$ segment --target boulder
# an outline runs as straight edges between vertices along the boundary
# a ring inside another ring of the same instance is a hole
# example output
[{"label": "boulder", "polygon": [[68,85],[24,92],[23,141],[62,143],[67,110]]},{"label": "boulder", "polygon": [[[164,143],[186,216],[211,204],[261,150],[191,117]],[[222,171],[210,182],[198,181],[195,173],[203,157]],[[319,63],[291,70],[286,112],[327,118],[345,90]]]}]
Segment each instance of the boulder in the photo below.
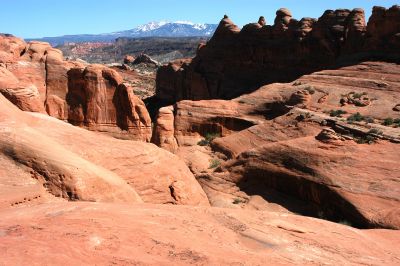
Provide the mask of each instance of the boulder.
[{"label": "boulder", "polygon": [[135,60],[135,58],[134,57],[130,55],[126,55],[123,60],[124,64],[132,64]]}]

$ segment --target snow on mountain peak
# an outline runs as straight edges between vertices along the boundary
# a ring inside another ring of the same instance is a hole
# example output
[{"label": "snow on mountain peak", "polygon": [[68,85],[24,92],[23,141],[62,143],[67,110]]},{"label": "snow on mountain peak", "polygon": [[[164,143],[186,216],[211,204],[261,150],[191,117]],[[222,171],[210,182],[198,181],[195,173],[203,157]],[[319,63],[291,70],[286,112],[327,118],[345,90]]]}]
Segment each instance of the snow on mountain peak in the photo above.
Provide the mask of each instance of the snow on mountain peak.
[{"label": "snow on mountain peak", "polygon": [[166,21],[157,21],[159,22],[154,21],[143,25],[138,26],[136,29],[137,32],[146,32],[154,30],[159,28],[169,23]]}]

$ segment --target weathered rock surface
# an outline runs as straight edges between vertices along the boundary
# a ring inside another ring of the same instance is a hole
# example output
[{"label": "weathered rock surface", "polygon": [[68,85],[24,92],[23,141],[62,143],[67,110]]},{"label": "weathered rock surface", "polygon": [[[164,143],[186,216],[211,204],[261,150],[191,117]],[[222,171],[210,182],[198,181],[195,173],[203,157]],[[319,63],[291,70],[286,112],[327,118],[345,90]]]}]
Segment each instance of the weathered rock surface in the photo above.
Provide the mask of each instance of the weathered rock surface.
[{"label": "weathered rock surface", "polygon": [[[357,65],[344,67],[336,70],[326,70],[307,75],[292,83],[267,85],[254,92],[230,101],[224,100],[183,101],[174,104],[174,120],[169,122],[174,127],[173,132],[179,146],[175,153],[186,161],[202,185],[212,205],[222,207],[238,207],[265,210],[276,210],[278,206],[289,211],[336,221],[346,221],[361,228],[378,227],[400,229],[398,216],[400,209],[399,199],[400,177],[397,173],[400,166],[397,159],[400,155],[397,147],[400,140],[400,130],[394,126],[383,126],[384,120],[390,117],[394,120],[400,118],[400,114],[392,108],[400,101],[400,69],[398,64],[379,62],[365,62]],[[342,105],[343,94],[355,100],[369,100],[369,105],[350,104]],[[211,146],[212,152],[202,152],[191,147],[204,144]],[[207,158],[216,158],[215,168],[211,172],[206,162]],[[213,133],[215,139],[198,142]],[[197,158],[198,163],[193,163],[190,157]],[[352,117],[358,117],[359,121],[350,121]],[[217,153],[225,154],[225,158]]]},{"label": "weathered rock surface", "polygon": [[137,140],[150,141],[151,133],[151,119],[144,104],[139,98],[134,95],[132,88],[122,83],[122,78],[116,71],[100,65],[91,65],[84,69],[78,68],[74,68],[69,71],[69,79],[70,89],[67,96],[67,102],[70,106],[67,120],[73,124],[86,127],[93,130],[109,132],[119,137],[132,137]]},{"label": "weathered rock surface", "polygon": [[115,71],[106,67],[98,65],[86,65],[79,62],[64,60],[61,51],[53,48],[47,43],[39,42],[33,42],[25,43],[16,37],[1,35],[0,40],[0,92],[21,109],[27,111],[46,113],[59,119],[94,130],[106,132],[121,138],[127,138],[146,141],[150,141],[151,135],[151,121],[143,102],[132,93],[133,89],[128,86],[123,85],[122,77]]},{"label": "weathered rock surface", "polygon": [[[191,208],[180,206],[131,205],[95,203],[70,203],[45,204],[32,208],[17,208],[1,211],[0,230],[1,234],[0,249],[0,258],[4,264],[62,264],[66,262],[74,264],[121,265],[134,264],[181,265],[233,265],[237,264],[260,265],[267,263],[275,265],[309,265],[330,263],[334,262],[343,265],[395,265],[399,263],[399,232],[386,230],[361,230],[320,220],[275,212],[259,212],[227,209]],[[52,256],[43,256],[43,254],[52,254]]]},{"label": "weathered rock surface", "polygon": [[146,202],[197,205],[208,205],[208,201],[200,186],[184,163],[175,156],[153,145],[142,142],[124,141],[76,127],[43,114],[27,113],[22,112],[0,95],[0,132],[2,136],[0,141],[1,153],[5,165],[2,171],[2,182],[11,198],[6,197],[2,199],[2,204],[12,204],[23,202],[29,197],[20,192],[13,196],[13,192],[18,191],[24,182],[31,183],[26,189],[36,197],[43,195],[39,184],[44,185],[51,194],[71,200],[100,201],[124,201],[133,202],[142,200]]},{"label": "weathered rock surface", "polygon": [[275,82],[288,82],[294,80],[302,75],[329,68],[336,68],[338,64],[353,64],[361,60],[376,59],[399,61],[399,23],[400,9],[397,5],[388,9],[375,7],[372,15],[367,26],[363,9],[346,10],[348,9],[328,10],[318,19],[304,18],[299,21],[293,18],[289,10],[285,9],[278,9],[274,24],[261,26],[262,22],[245,25],[241,31],[228,17],[221,20],[220,24],[211,40],[198,51],[197,56],[190,61],[178,61],[161,67],[158,72],[156,93],[158,98],[171,104],[184,99],[194,100],[211,99],[230,99],[255,90],[263,85]]},{"label": "weathered rock surface", "polygon": [[173,106],[167,106],[160,109],[157,116],[155,126],[153,130],[152,141],[155,144],[160,147],[173,153],[177,151],[178,145],[175,137],[174,118],[173,110],[174,110]]}]

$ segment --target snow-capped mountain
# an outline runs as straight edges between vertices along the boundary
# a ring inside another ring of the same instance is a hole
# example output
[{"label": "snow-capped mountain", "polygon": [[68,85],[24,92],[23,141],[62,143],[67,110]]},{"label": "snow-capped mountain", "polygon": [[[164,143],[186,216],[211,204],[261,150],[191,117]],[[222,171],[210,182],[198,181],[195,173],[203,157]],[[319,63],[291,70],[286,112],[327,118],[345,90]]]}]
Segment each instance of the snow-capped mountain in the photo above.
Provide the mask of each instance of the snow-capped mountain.
[{"label": "snow-capped mountain", "polygon": [[66,35],[55,37],[47,37],[35,39],[28,39],[31,40],[36,40],[48,42],[55,46],[66,43],[75,42],[73,43],[86,42],[113,42],[116,38],[125,37],[135,38],[148,37],[211,37],[218,25],[216,24],[207,24],[195,23],[188,21],[176,21],[174,22],[162,21],[152,22],[142,25],[130,30],[109,33],[99,34]]}]

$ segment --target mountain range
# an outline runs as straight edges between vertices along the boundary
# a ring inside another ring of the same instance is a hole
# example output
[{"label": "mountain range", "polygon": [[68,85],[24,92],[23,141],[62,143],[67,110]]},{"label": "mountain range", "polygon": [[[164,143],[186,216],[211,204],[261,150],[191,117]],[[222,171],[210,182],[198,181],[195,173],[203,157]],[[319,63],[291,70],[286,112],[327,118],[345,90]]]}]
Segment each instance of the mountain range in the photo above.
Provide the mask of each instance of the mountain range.
[{"label": "mountain range", "polygon": [[188,21],[176,21],[174,22],[160,21],[158,22],[152,22],[142,25],[130,30],[99,34],[90,34],[68,35],[53,37],[48,37],[27,39],[27,41],[35,40],[40,41],[48,42],[53,46],[61,45],[67,43],[97,42],[112,42],[116,39],[122,37],[138,38],[149,37],[203,37],[212,36],[218,25],[217,24],[195,23]]}]

